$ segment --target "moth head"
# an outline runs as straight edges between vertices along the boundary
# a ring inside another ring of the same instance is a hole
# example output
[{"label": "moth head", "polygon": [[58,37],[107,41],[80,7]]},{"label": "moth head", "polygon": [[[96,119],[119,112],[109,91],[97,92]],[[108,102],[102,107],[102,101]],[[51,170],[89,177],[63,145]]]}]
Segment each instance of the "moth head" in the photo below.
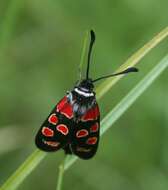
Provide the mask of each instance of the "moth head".
[{"label": "moth head", "polygon": [[92,92],[94,87],[93,83],[91,79],[85,79],[81,81],[78,85],[79,88],[82,89],[83,89],[89,92]]}]

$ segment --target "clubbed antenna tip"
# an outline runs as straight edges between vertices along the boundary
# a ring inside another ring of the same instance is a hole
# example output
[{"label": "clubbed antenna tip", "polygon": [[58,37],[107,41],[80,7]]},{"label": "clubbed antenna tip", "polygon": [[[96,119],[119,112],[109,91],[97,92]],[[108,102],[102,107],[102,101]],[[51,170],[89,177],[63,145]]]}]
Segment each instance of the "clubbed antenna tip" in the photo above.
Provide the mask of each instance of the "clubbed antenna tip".
[{"label": "clubbed antenna tip", "polygon": [[134,67],[131,67],[126,70],[128,72],[138,72],[139,70],[138,69]]},{"label": "clubbed antenna tip", "polygon": [[133,72],[138,72],[138,69],[134,67],[129,67],[131,68],[128,68],[120,72],[108,75],[98,78],[92,81],[93,82],[99,81],[99,80],[107,78],[112,77],[119,75],[125,74]]},{"label": "clubbed antenna tip", "polygon": [[90,32],[92,44],[95,40],[95,33],[92,29]]}]

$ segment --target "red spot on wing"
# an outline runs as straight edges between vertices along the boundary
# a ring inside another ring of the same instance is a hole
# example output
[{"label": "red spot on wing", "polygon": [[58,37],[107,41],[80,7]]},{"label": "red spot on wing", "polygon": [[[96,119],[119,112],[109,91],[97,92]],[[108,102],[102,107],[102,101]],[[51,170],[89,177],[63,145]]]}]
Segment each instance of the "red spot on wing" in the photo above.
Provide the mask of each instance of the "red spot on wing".
[{"label": "red spot on wing", "polygon": [[90,145],[92,145],[96,144],[97,140],[97,137],[91,137],[87,139],[86,143]]},{"label": "red spot on wing", "polygon": [[51,114],[48,120],[48,121],[54,125],[56,125],[58,122],[58,116],[57,118],[56,114],[52,114],[52,116]]},{"label": "red spot on wing", "polygon": [[98,119],[96,118],[100,115],[98,106],[94,106],[96,107],[89,109],[86,113],[82,118],[82,121],[86,121]]},{"label": "red spot on wing", "polygon": [[84,129],[80,129],[82,130],[77,131],[76,136],[78,138],[84,137],[88,135],[88,131]]},{"label": "red spot on wing", "polygon": [[90,131],[91,132],[97,132],[99,128],[99,124],[97,123],[95,123],[95,124],[91,126]]},{"label": "red spot on wing", "polygon": [[52,137],[54,135],[54,131],[49,128],[45,127],[43,127],[42,130],[42,134],[47,137]]},{"label": "red spot on wing", "polygon": [[58,128],[56,129],[64,135],[67,135],[69,131],[68,127],[67,126],[63,124],[59,124],[56,128]]},{"label": "red spot on wing", "polygon": [[44,144],[47,144],[49,146],[55,147],[59,146],[60,143],[59,142],[51,141],[44,141]]},{"label": "red spot on wing", "polygon": [[73,110],[71,105],[68,101],[67,97],[66,96],[58,103],[57,108],[57,112],[59,112],[64,115],[68,118],[71,119],[73,116]]}]

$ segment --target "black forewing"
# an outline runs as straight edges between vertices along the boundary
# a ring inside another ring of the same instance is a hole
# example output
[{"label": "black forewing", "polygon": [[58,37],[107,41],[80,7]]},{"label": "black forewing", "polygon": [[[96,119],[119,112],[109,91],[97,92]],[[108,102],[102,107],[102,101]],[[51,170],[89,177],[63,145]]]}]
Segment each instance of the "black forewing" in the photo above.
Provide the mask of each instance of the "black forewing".
[{"label": "black forewing", "polygon": [[35,140],[36,146],[40,149],[48,152],[52,151],[56,151],[63,147],[67,145],[70,137],[71,129],[73,123],[71,118],[68,118],[68,115],[70,115],[71,109],[70,105],[67,101],[66,95],[54,108],[42,125],[37,134]]}]

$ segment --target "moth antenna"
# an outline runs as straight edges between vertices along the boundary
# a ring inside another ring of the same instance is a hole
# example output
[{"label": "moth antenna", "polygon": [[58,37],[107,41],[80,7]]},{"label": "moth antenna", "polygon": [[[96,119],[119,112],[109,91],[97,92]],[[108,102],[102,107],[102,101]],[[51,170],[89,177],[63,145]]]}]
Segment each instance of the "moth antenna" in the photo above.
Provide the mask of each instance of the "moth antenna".
[{"label": "moth antenna", "polygon": [[138,72],[138,69],[134,67],[129,67],[131,68],[128,68],[125,70],[118,73],[116,73],[108,75],[101,77],[98,78],[92,81],[92,82],[96,82],[102,79],[103,79],[116,76],[119,75],[125,74],[133,72]]},{"label": "moth antenna", "polygon": [[91,54],[93,45],[95,41],[95,34],[93,30],[91,30],[90,33],[91,39],[89,47],[88,56],[87,70],[86,75],[86,79],[90,78],[89,77],[89,73],[90,63]]}]

